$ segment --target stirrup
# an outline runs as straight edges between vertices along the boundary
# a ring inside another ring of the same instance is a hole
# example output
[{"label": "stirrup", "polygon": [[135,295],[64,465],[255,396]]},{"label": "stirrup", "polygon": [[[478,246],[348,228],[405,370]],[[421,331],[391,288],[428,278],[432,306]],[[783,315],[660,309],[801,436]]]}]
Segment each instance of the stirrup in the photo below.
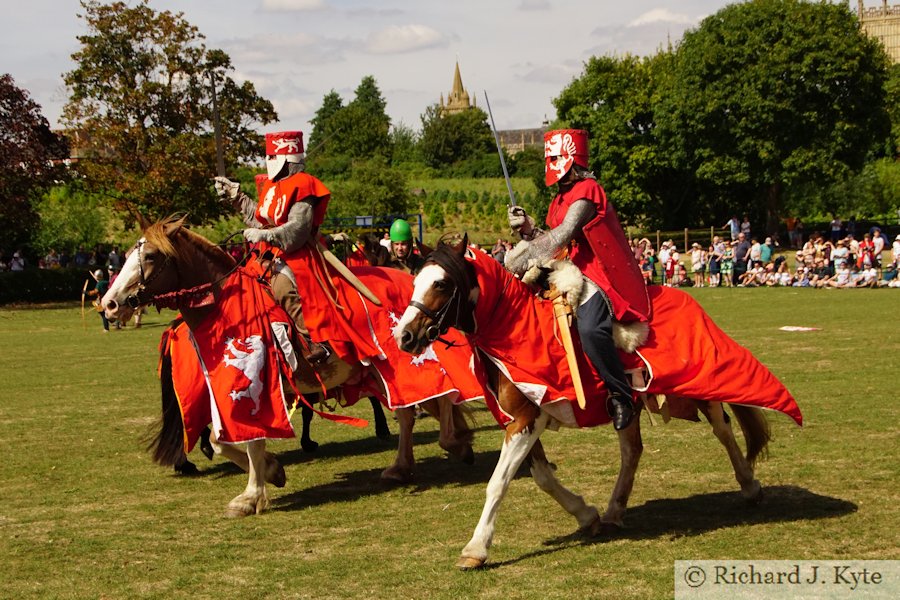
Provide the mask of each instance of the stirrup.
[{"label": "stirrup", "polygon": [[328,358],[331,354],[331,350],[327,343],[317,343],[308,338],[306,339],[309,352],[304,354],[304,358],[311,364],[320,364],[326,362]]}]

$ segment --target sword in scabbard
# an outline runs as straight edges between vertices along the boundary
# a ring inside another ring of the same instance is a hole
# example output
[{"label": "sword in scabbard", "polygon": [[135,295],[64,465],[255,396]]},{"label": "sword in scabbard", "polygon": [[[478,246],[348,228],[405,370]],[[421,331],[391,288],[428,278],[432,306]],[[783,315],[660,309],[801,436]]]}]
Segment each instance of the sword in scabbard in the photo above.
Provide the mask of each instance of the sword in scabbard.
[{"label": "sword in scabbard", "polygon": [[320,252],[327,263],[332,267],[347,281],[364,296],[377,306],[382,306],[381,302],[375,294],[369,290],[365,284],[327,248],[317,243],[313,242],[315,250]]},{"label": "sword in scabbard", "polygon": [[485,99],[491,124],[491,128],[497,147],[502,169],[504,176],[510,199],[510,206],[515,207],[517,204],[512,186],[500,140],[499,134],[496,128],[489,101],[487,92],[485,89]]},{"label": "sword in scabbard", "polygon": [[564,296],[551,285],[551,293],[554,315],[556,319],[560,337],[564,348],[579,407],[583,410],[586,406],[586,399],[581,378],[573,340],[570,329],[572,310]]}]

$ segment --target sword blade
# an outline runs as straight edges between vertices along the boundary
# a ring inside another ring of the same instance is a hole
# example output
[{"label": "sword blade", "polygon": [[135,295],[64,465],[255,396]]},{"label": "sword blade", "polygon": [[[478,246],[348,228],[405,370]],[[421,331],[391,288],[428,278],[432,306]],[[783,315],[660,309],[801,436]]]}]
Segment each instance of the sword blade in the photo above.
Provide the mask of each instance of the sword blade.
[{"label": "sword blade", "polygon": [[504,156],[498,132],[495,125],[488,97],[487,91],[485,89],[485,99],[491,124],[492,133],[493,133],[497,147],[505,180],[510,198],[510,205],[514,207],[517,205],[510,178]]},{"label": "sword blade", "polygon": [[226,173],[224,158],[223,142],[217,96],[216,85],[216,81],[214,72],[210,71],[211,87],[211,94],[213,110],[214,140],[215,140],[217,173],[218,176],[225,177]]}]

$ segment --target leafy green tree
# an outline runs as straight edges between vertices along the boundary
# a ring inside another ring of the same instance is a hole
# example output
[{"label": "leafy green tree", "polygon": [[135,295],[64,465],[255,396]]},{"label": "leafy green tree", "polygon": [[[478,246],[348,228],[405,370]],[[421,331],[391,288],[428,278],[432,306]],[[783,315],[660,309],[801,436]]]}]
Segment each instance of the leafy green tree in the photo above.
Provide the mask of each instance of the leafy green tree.
[{"label": "leafy green tree", "polygon": [[[428,107],[422,117],[422,131],[420,139],[420,150],[426,165],[438,169],[444,169],[454,164],[473,158],[479,160],[486,154],[495,153],[495,142],[487,120],[487,114],[479,108],[473,108],[454,114],[442,115],[440,106],[436,104]],[[496,159],[498,173],[500,169],[498,159]]]},{"label": "leafy green tree", "polygon": [[416,131],[411,127],[401,122],[402,123],[392,126],[390,134],[390,141],[392,148],[392,165],[397,166],[421,162],[421,158],[419,150],[419,137]]},{"label": "leafy green tree", "polygon": [[147,0],[131,5],[121,2],[105,4],[90,0],[82,1],[87,34],[78,37],[81,46],[72,56],[77,66],[64,76],[70,95],[63,112],[66,125],[75,136],[80,157],[78,168],[90,190],[113,190],[115,209],[131,208],[156,217],[176,212],[187,212],[195,222],[204,222],[220,212],[209,179],[216,171],[216,151],[212,91],[215,84],[226,166],[230,172],[239,161],[259,158],[260,138],[254,131],[255,125],[275,121],[277,116],[270,102],[258,96],[252,83],[237,84],[228,74],[233,70],[229,57],[221,50],[207,49],[203,42],[204,36],[179,13],[153,11]]},{"label": "leafy green tree", "polygon": [[42,254],[52,248],[61,251],[65,249],[73,252],[80,247],[88,248],[108,240],[106,222],[106,216],[101,200],[96,196],[85,192],[80,181],[76,180],[66,185],[52,187],[35,205],[36,210],[40,216],[40,225],[36,233],[34,247]]},{"label": "leafy green tree", "polygon": [[67,140],[53,133],[38,104],[32,100],[28,92],[16,86],[10,74],[3,74],[0,78],[0,228],[3,232],[0,249],[5,253],[28,247],[39,224],[39,219],[35,204],[41,194],[57,180],[65,176],[64,169],[58,161],[69,157]]},{"label": "leafy green tree", "polygon": [[659,132],[676,165],[695,179],[694,192],[709,199],[727,198],[729,212],[749,213],[752,221],[765,222],[767,231],[775,231],[783,205],[785,189],[811,184],[821,187],[846,179],[861,168],[867,156],[887,139],[889,123],[885,109],[886,56],[879,41],[865,36],[846,5],[795,0],[758,0],[728,6],[703,21],[698,29],[687,33],[678,49],[673,68],[672,86],[664,95],[656,113]]},{"label": "leafy green tree", "polygon": [[392,152],[390,132],[390,119],[385,112],[386,102],[383,98],[375,80],[372,76],[365,76],[356,90],[354,100],[341,108],[341,98],[333,91],[323,99],[323,105],[316,114],[312,139],[325,141],[324,146],[310,157],[310,170],[324,177],[340,177],[346,175],[354,160],[379,156],[390,159]]},{"label": "leafy green tree", "polygon": [[890,142],[885,150],[885,155],[894,158],[900,156],[900,64],[892,64],[888,71],[888,77],[885,85],[886,103],[886,107],[891,123],[891,137]]},{"label": "leafy green tree", "polygon": [[308,154],[308,160],[313,161],[317,154],[325,152],[327,143],[335,133],[332,122],[333,116],[343,108],[343,100],[333,88],[330,92],[323,97],[322,104],[316,112],[312,120],[311,118],[312,129],[308,139],[306,150]]},{"label": "leafy green tree", "polygon": [[385,157],[377,156],[371,159],[355,161],[352,165],[349,178],[331,183],[332,199],[329,205],[329,217],[348,217],[364,215],[392,215],[409,213],[414,204],[404,176],[395,169],[390,167]]},{"label": "leafy green tree", "polygon": [[[623,221],[651,226],[673,225],[667,217],[685,217],[684,197],[676,190],[683,190],[685,185],[673,185],[681,179],[673,169],[667,155],[662,151],[656,133],[656,107],[671,70],[673,55],[671,51],[661,51],[650,57],[621,56],[593,57],[588,60],[580,77],[568,85],[554,101],[561,126],[587,130],[590,135],[590,164]],[[543,159],[541,155],[541,167],[534,174],[536,188],[543,191]]]}]

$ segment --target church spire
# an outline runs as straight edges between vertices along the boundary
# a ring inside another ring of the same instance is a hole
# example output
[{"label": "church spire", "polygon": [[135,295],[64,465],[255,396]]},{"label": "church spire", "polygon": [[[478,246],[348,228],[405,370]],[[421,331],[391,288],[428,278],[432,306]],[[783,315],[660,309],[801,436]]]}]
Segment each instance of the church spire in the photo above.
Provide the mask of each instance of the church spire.
[{"label": "church spire", "polygon": [[469,94],[463,86],[460,71],[458,60],[457,60],[455,68],[452,86],[447,98],[446,104],[442,106],[443,110],[443,114],[453,114],[461,112],[472,107]]}]

